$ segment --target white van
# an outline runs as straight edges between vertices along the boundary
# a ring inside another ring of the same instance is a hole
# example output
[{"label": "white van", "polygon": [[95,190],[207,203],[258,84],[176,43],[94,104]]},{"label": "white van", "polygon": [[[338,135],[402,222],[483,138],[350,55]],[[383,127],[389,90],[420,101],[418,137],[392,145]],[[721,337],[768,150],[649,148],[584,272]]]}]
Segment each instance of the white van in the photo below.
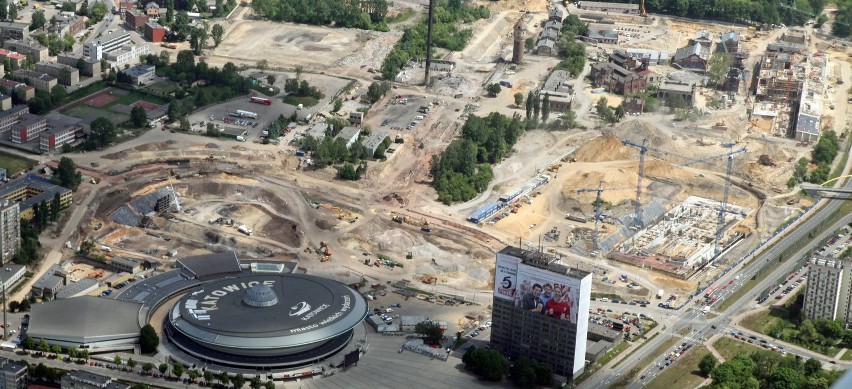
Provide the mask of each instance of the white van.
[{"label": "white van", "polygon": [[605,297],[600,299],[598,299],[602,302],[609,302],[609,299]]}]

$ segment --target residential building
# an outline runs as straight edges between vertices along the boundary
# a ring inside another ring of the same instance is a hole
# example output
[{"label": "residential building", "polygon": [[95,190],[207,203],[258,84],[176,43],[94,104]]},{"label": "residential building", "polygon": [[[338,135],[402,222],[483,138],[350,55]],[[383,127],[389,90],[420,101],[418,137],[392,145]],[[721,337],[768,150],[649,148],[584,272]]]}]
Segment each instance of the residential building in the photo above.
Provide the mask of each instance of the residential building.
[{"label": "residential building", "polygon": [[157,3],[152,1],[146,4],[144,9],[146,14],[149,18],[158,18],[159,16],[160,11],[160,7]]},{"label": "residential building", "polygon": [[644,92],[647,84],[647,81],[635,72],[629,70],[610,62],[600,62],[592,65],[590,76],[595,86],[607,88],[608,92],[619,94],[638,94]]},{"label": "residential building", "polygon": [[79,70],[81,75],[89,77],[101,74],[101,64],[99,60],[94,60],[88,57],[84,57],[79,55],[67,54],[59,54],[57,57],[57,62],[66,65],[80,69]]},{"label": "residential building", "polygon": [[388,133],[384,131],[374,131],[367,137],[362,141],[363,144],[367,150],[367,157],[374,157],[376,151],[379,147],[388,137]]},{"label": "residential building", "polygon": [[3,388],[0,389],[27,389],[27,381],[28,373],[27,366],[19,363],[8,361],[4,358],[2,362]]},{"label": "residential building", "polygon": [[552,30],[557,31],[561,36],[562,23],[558,21],[549,20],[544,23],[544,30]]},{"label": "residential building", "polygon": [[125,10],[124,13],[125,25],[128,29],[133,30],[141,29],[149,20],[147,15],[135,9],[130,10]]},{"label": "residential building", "polygon": [[[4,260],[4,264],[2,269],[0,269],[0,288],[5,288],[8,294],[13,290],[15,285],[23,278],[27,271],[26,266],[14,264]],[[20,224],[20,220],[16,221]]]},{"label": "residential building", "polygon": [[617,44],[619,39],[619,34],[618,30],[614,25],[608,24],[604,24],[590,23],[587,33],[586,40],[592,43],[613,44]]},{"label": "residential building", "polygon": [[80,78],[79,70],[75,67],[53,62],[42,62],[36,63],[35,67],[36,71],[44,73],[57,78],[59,84],[70,86],[75,86],[79,84]]},{"label": "residential building", "polygon": [[23,67],[24,63],[28,58],[27,56],[17,52],[11,51],[4,49],[0,49],[0,61],[4,61],[8,60],[13,70],[19,69]]},{"label": "residential building", "polygon": [[[557,257],[545,253],[528,251],[515,247],[509,246],[496,253],[496,280],[493,298],[491,346],[513,360],[520,357],[528,357],[550,365],[555,373],[571,380],[584,371],[592,277],[591,273],[559,264]],[[552,289],[552,297],[545,302],[540,299],[544,285],[557,286]]]},{"label": "residential building", "polygon": [[685,108],[694,106],[697,92],[696,84],[687,83],[683,84],[665,80],[658,86],[657,97],[661,105],[667,106],[671,106],[671,104],[681,105]]},{"label": "residential building", "polygon": [[354,127],[343,127],[334,139],[342,139],[346,141],[346,147],[348,148],[358,140],[361,131],[360,128]]},{"label": "residential building", "polygon": [[625,14],[639,15],[639,4],[615,3],[606,2],[584,1],[580,1],[578,4],[578,8],[582,10],[591,11]]},{"label": "residential building", "polygon": [[157,43],[158,42],[163,42],[167,33],[166,28],[157,23],[148,21],[145,25],[144,36],[146,40]]},{"label": "residential building", "polygon": [[61,389],[129,389],[131,385],[111,379],[112,378],[87,371],[81,370],[70,370],[61,377]]},{"label": "residential building", "polygon": [[123,73],[127,74],[130,78],[133,85],[145,85],[153,81],[156,76],[155,73],[155,66],[141,63],[127,69],[122,70]]},{"label": "residential building", "polygon": [[556,54],[555,45],[555,40],[541,39],[537,41],[534,49],[536,55],[547,56],[552,56]]},{"label": "residential building", "polygon": [[3,48],[9,50],[19,53],[29,58],[34,62],[46,61],[49,55],[49,51],[47,47],[41,45],[33,41],[11,39],[3,41]]},{"label": "residential building", "polygon": [[5,111],[11,109],[12,105],[12,97],[9,95],[0,94],[0,111]]},{"label": "residential building", "polygon": [[551,111],[555,113],[561,113],[570,109],[573,101],[573,85],[571,82],[572,78],[569,72],[564,70],[554,70],[550,75],[546,81],[540,92],[542,96],[546,94],[548,97],[548,105]]},{"label": "residential building", "polygon": [[12,125],[12,129],[10,139],[13,143],[26,143],[33,140],[38,137],[39,134],[47,130],[48,128],[47,120],[41,116],[28,114],[23,116],[21,121]]},{"label": "residential building", "polygon": [[71,205],[73,201],[72,191],[70,189],[54,184],[48,179],[32,174],[27,175],[13,180],[0,187],[0,198],[12,201],[16,201],[20,203],[20,217],[24,220],[31,220],[34,214],[32,209],[33,205],[46,201],[49,207],[56,193],[60,194],[60,207],[64,209]]},{"label": "residential building", "polygon": [[[0,264],[5,264],[11,261],[17,252],[20,246],[20,208],[18,203],[4,199],[0,201]],[[7,279],[4,275],[3,282],[7,282]]]},{"label": "residential building", "polygon": [[22,69],[19,69],[12,72],[14,76],[24,80],[30,85],[34,87],[35,89],[49,93],[53,87],[59,83],[57,78],[44,73]]},{"label": "residential building", "polygon": [[57,14],[55,16],[56,24],[52,24],[47,27],[48,33],[55,33],[62,37],[68,34],[72,36],[76,35],[85,29],[88,18],[84,16]]},{"label": "residential building", "polygon": [[122,257],[117,256],[112,258],[111,262],[113,269],[116,273],[121,272],[125,272],[131,274],[135,274],[142,270],[142,267],[140,263],[134,260]]},{"label": "residential building", "polygon": [[4,40],[15,39],[20,40],[24,40],[28,39],[29,35],[29,25],[24,23],[8,22],[0,22],[0,39]]},{"label": "residential building", "polygon": [[706,71],[710,55],[710,49],[698,42],[696,42],[677,50],[672,60],[672,64],[680,68],[689,70],[702,72]]},{"label": "residential building", "polygon": [[821,257],[815,257],[810,260],[810,264],[804,302],[802,310],[804,317],[810,319],[840,320],[847,325],[852,324],[852,275],[849,270],[852,266],[852,260],[845,258],[840,259]]}]

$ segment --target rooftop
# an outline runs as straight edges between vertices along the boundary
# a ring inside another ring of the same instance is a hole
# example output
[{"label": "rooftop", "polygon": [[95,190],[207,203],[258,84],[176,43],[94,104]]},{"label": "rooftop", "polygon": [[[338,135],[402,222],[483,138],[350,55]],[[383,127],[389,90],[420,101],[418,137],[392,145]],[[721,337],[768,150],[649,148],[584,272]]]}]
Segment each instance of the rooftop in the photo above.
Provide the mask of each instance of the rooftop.
[{"label": "rooftop", "polygon": [[[41,192],[22,201],[21,202],[21,210],[29,209],[35,204],[44,201],[51,201],[56,193],[60,193],[60,195],[71,192],[71,190],[55,184],[44,178],[30,173],[23,177],[15,179],[0,187],[0,198],[5,198],[25,187]],[[6,113],[13,110],[2,112]]]},{"label": "rooftop", "polygon": [[379,146],[388,136],[388,133],[384,131],[374,131],[362,142],[368,150],[372,150]]},{"label": "rooftop", "polygon": [[135,76],[137,77],[155,71],[156,66],[142,63],[136,65],[121,71],[131,76]]},{"label": "rooftop", "polygon": [[241,271],[240,264],[235,252],[225,252],[223,253],[218,253],[186,257],[180,259],[176,261],[177,267],[184,269],[183,273],[188,273],[196,278],[201,279],[208,276],[233,273],[238,273]]},{"label": "rooftop", "polygon": [[88,296],[67,299],[49,301],[40,304],[36,304],[32,307],[31,318],[28,334],[34,338],[43,338],[49,341],[56,340],[81,343],[138,337],[140,328],[137,317],[142,304],[138,303]]},{"label": "rooftop", "polygon": [[91,278],[85,278],[78,281],[69,283],[69,284],[59,289],[56,294],[56,299],[70,298],[79,294],[91,288],[99,285],[98,280]]},{"label": "rooftop", "polygon": [[555,256],[550,254],[536,251],[529,251],[513,246],[505,246],[499,253],[517,258],[521,258],[521,263],[531,266],[567,276],[572,278],[579,279],[585,278],[591,274],[590,272],[576,268],[572,268],[559,263],[559,259]]},{"label": "rooftop", "polygon": [[361,131],[360,128],[347,126],[347,127],[342,128],[335,138],[340,138],[348,141],[359,136]]},{"label": "rooftop", "polygon": [[584,7],[600,8],[615,9],[638,10],[639,6],[638,4],[616,3],[605,2],[585,1],[578,2],[581,9]]}]

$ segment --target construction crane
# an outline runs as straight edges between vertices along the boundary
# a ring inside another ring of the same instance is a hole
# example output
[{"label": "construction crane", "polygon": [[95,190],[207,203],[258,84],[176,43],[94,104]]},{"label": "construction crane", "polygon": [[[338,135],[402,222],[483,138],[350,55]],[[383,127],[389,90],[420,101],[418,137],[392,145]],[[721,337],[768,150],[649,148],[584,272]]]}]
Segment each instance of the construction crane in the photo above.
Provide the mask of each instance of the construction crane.
[{"label": "construction crane", "polygon": [[673,153],[648,146],[648,139],[643,139],[641,145],[627,140],[622,140],[623,145],[634,147],[639,149],[640,153],[638,178],[637,183],[636,190],[635,211],[634,209],[635,218],[635,225],[639,228],[644,227],[641,203],[642,191],[642,185],[644,177],[644,173],[645,155],[648,151],[652,151],[681,158],[688,160],[689,158]]},{"label": "construction crane", "polygon": [[701,159],[688,162],[683,166],[689,166],[695,164],[709,162],[718,158],[726,157],[726,171],[724,188],[721,203],[718,212],[718,218],[715,239],[714,258],[718,257],[721,251],[721,244],[722,232],[725,222],[725,213],[733,213],[742,214],[739,212],[727,209],[727,204],[731,180],[734,156],[748,151],[747,146],[733,151],[734,144],[729,144],[723,144],[724,147],[729,147],[729,152],[707,157]]},{"label": "construction crane", "polygon": [[602,218],[601,206],[602,202],[601,195],[603,191],[610,191],[632,189],[632,187],[616,188],[611,188],[603,189],[603,181],[600,181],[598,188],[586,188],[577,190],[577,193],[596,192],[596,199],[594,205],[594,224],[593,247],[593,255],[597,255],[600,253],[599,240],[599,231],[598,226],[599,222]]}]

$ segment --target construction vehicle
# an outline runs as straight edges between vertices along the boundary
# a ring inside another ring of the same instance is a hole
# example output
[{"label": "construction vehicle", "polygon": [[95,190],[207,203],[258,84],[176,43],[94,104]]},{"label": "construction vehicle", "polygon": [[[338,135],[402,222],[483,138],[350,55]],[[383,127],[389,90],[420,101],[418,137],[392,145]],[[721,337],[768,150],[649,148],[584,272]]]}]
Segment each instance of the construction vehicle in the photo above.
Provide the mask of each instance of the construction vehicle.
[{"label": "construction vehicle", "polygon": [[428,222],[429,221],[424,221],[421,227],[421,231],[423,231],[429,233],[433,230],[432,229]]},{"label": "construction vehicle", "polygon": [[244,225],[240,225],[237,229],[238,229],[238,231],[248,236],[251,236],[253,231],[251,229]]}]

